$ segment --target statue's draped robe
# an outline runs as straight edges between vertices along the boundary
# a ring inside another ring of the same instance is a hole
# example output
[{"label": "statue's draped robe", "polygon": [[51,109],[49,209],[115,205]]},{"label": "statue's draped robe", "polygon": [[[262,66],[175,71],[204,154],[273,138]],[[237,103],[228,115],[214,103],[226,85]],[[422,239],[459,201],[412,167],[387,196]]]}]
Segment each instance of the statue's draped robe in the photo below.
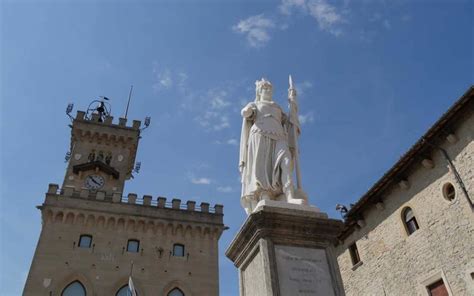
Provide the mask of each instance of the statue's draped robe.
[{"label": "statue's draped robe", "polygon": [[253,111],[251,116],[243,119],[240,147],[240,165],[243,166],[242,175],[242,190],[241,201],[243,208],[249,209],[251,201],[258,202],[261,194],[264,192],[271,197],[276,197],[282,194],[287,186],[293,186],[291,180],[291,176],[282,177],[281,166],[282,161],[287,160],[291,160],[291,155],[288,146],[288,134],[284,124],[286,117],[281,108],[274,102],[259,101],[250,103],[242,109],[242,113],[250,109]]}]

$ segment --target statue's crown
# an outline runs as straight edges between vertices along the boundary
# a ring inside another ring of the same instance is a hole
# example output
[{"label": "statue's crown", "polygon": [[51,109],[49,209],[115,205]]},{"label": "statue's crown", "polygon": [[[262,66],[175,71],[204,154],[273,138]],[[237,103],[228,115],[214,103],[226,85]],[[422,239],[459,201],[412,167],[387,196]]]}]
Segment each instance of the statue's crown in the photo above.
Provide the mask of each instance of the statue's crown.
[{"label": "statue's crown", "polygon": [[272,84],[267,80],[264,78],[260,79],[262,80],[258,80],[254,83],[256,84],[256,89],[259,90],[262,88],[272,88]]}]

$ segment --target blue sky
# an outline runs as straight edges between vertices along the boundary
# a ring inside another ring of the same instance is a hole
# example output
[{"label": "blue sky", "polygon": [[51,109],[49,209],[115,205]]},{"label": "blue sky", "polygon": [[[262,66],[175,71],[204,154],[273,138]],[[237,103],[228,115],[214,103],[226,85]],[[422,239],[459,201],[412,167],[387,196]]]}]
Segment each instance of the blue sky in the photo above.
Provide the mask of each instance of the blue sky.
[{"label": "blue sky", "polygon": [[231,228],[223,234],[220,243],[220,287],[222,296],[238,295],[237,271],[223,253],[246,217],[239,203],[240,187],[237,168],[242,104],[253,99],[255,80],[263,76],[273,82],[275,100],[286,108],[287,74],[292,74],[298,88],[303,131],[300,141],[303,184],[311,202],[333,217],[340,217],[334,209],[336,203],[348,204],[357,200],[474,81],[473,32],[473,1],[292,0],[270,1],[4,1],[0,2],[1,173],[0,242],[0,295],[20,295],[41,228],[40,212],[34,207],[42,203],[48,183],[62,183],[65,167],[64,156],[69,146],[69,122],[64,112],[66,105],[73,101],[77,109],[84,110],[92,99],[102,96],[111,97],[115,118],[123,115],[130,84],[135,85],[129,118],[140,119],[151,115],[152,123],[141,139],[137,160],[143,162],[140,174],[126,185],[126,192],[224,204],[225,224]]}]

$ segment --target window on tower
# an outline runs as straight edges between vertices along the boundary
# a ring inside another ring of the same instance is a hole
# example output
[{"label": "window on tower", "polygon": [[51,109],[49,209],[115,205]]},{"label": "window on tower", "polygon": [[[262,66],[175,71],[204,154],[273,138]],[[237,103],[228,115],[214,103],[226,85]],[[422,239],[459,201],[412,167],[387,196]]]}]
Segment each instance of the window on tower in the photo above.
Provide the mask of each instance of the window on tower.
[{"label": "window on tower", "polygon": [[92,236],[90,235],[80,235],[79,242],[78,246],[82,248],[90,248],[92,243]]},{"label": "window on tower", "polygon": [[173,256],[182,257],[184,257],[185,250],[184,245],[180,244],[174,244],[173,247]]},{"label": "window on tower", "polygon": [[136,253],[140,252],[139,251],[139,244],[140,244],[139,240],[131,239],[132,240],[128,240],[127,247],[127,252]]}]

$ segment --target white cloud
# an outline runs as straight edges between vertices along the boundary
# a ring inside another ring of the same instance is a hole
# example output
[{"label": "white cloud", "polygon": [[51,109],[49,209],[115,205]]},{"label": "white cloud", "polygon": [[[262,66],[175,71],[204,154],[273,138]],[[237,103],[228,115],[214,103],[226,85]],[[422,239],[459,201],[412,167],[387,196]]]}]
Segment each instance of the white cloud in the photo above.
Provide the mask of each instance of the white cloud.
[{"label": "white cloud", "polygon": [[186,92],[186,84],[188,77],[188,75],[187,74],[183,72],[180,72],[177,74],[178,78],[178,83],[177,81],[178,90],[183,93]]},{"label": "white cloud", "polygon": [[208,96],[210,97],[211,108],[214,109],[221,109],[226,107],[230,105],[230,103],[227,98],[227,92],[223,90],[219,90],[213,89],[208,92]]},{"label": "white cloud", "polygon": [[202,185],[207,185],[211,184],[211,179],[203,177],[199,178],[192,177],[191,180],[191,181],[193,184]]},{"label": "white cloud", "polygon": [[228,107],[232,106],[228,96],[228,90],[220,88],[218,89],[212,89],[207,92],[206,95],[201,98],[200,102],[202,106],[207,109],[201,114],[194,118],[200,125],[208,130],[220,131],[226,128],[230,127],[230,122],[228,114]]},{"label": "white cloud", "polygon": [[222,187],[217,187],[217,191],[225,193],[228,193],[233,191],[233,188],[229,186],[226,186]]},{"label": "white cloud", "polygon": [[338,26],[345,21],[342,15],[337,11],[336,7],[326,2],[326,0],[312,0],[308,2],[308,7],[310,15],[314,17],[318,23],[321,30],[326,31],[336,36],[342,35],[342,30]]},{"label": "white cloud", "polygon": [[170,72],[171,71],[167,70],[164,72],[159,74],[158,77],[159,78],[158,81],[159,85],[165,88],[169,88],[173,85],[173,81],[172,81]]},{"label": "white cloud", "polygon": [[304,124],[310,123],[314,121],[314,116],[312,111],[310,111],[305,114],[301,114],[298,116],[299,122],[300,120],[301,125],[306,125]]},{"label": "white cloud", "polygon": [[377,12],[373,14],[368,20],[373,23],[380,24],[386,29],[388,30],[391,29],[391,23],[388,19],[384,18],[384,16],[378,12]]},{"label": "white cloud", "polygon": [[376,22],[381,20],[382,19],[382,15],[378,12],[374,13],[369,19],[369,22]]},{"label": "white cloud", "polygon": [[283,0],[279,6],[279,10],[282,14],[287,15],[291,15],[293,8],[298,8],[302,10],[306,10],[306,0]]},{"label": "white cloud", "polygon": [[161,70],[158,64],[159,63],[154,62],[153,65],[153,71],[152,69],[154,82],[153,83],[153,90],[158,91],[162,89],[168,89],[172,87],[173,85],[173,80],[171,76],[172,75],[170,70],[169,69],[165,69]]},{"label": "white cloud", "polygon": [[238,145],[238,141],[235,139],[230,139],[225,142],[229,145]]},{"label": "white cloud", "polygon": [[271,19],[267,18],[262,14],[258,15],[252,16],[246,19],[242,20],[236,25],[232,27],[235,32],[246,35],[247,40],[252,47],[261,47],[265,45],[271,39],[269,31],[275,27],[275,23]]},{"label": "white cloud", "polygon": [[223,115],[218,117],[218,122],[214,124],[212,128],[216,131],[222,130],[222,129],[230,127],[230,125],[228,117],[225,115]]},{"label": "white cloud", "polygon": [[296,87],[298,94],[298,95],[303,96],[307,90],[311,89],[313,86],[313,84],[309,81],[306,80],[301,83],[296,83]]},{"label": "white cloud", "polygon": [[152,67],[153,82],[152,89],[156,92],[166,89],[170,89],[174,88],[178,90],[182,95],[186,95],[186,86],[188,75],[183,72],[173,71],[167,68],[161,68],[157,62],[153,62]]},{"label": "white cloud", "polygon": [[284,15],[291,15],[295,9],[296,10],[301,11],[310,15],[316,20],[318,24],[320,29],[336,36],[342,35],[342,30],[340,27],[341,24],[347,22],[343,16],[334,5],[329,4],[326,0],[282,0],[279,9],[280,13]]},{"label": "white cloud", "polygon": [[195,119],[201,126],[206,128],[209,130],[213,130],[217,131],[230,127],[230,124],[228,116],[224,114],[214,111],[206,111],[203,115],[199,116],[198,115]]},{"label": "white cloud", "polygon": [[214,143],[220,145],[231,145],[235,146],[239,144],[237,140],[237,139],[232,138],[230,139],[229,139],[225,141],[216,140]]}]

